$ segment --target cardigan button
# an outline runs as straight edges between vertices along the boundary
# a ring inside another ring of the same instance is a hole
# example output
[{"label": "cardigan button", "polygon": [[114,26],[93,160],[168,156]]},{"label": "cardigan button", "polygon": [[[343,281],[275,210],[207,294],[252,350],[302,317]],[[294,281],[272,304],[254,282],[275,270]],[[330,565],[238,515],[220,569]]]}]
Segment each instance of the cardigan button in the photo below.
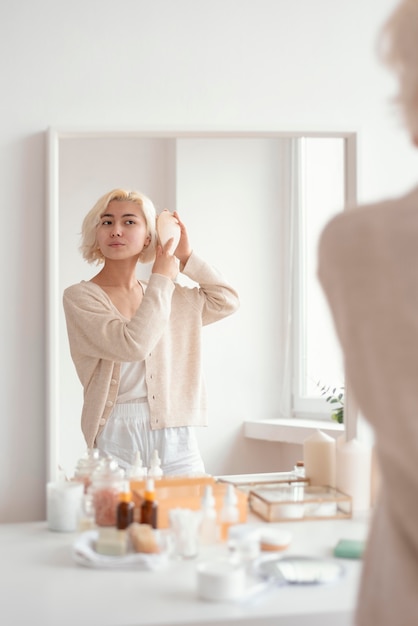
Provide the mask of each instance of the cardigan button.
[{"label": "cardigan button", "polygon": [[106,423],[106,419],[102,418],[101,420],[100,418],[99,425],[104,425]]},{"label": "cardigan button", "polygon": [[106,403],[106,406],[109,407],[113,406],[113,402],[110,400],[109,399]]},{"label": "cardigan button", "polygon": [[117,380],[112,378],[110,382],[111,384],[112,385],[113,385],[117,384]]}]

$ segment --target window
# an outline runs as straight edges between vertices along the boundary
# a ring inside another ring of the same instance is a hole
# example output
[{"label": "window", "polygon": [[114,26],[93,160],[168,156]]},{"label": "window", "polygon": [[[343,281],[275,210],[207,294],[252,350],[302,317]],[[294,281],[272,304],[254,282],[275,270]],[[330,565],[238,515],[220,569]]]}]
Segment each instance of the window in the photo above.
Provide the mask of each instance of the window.
[{"label": "window", "polygon": [[296,149],[293,208],[295,217],[294,244],[292,315],[292,410],[294,415],[300,417],[323,417],[331,415],[331,406],[321,393],[321,387],[339,388],[344,386],[344,376],[342,356],[327,303],[316,275],[318,239],[323,228],[332,216],[343,209],[346,203],[346,139],[339,137],[302,137],[297,142]]}]

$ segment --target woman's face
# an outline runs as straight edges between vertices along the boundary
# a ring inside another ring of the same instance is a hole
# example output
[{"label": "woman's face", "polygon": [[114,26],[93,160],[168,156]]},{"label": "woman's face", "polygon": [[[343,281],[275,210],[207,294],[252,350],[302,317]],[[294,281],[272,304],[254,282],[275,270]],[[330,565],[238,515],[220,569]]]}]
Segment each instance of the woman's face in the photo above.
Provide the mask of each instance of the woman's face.
[{"label": "woman's face", "polygon": [[141,209],[139,205],[130,201],[122,201],[114,200],[109,203],[107,208],[101,216],[100,223],[97,229],[96,238],[98,246],[105,259],[114,260],[123,260],[134,257],[138,258],[145,245],[149,245],[150,239],[147,234],[146,222]]}]

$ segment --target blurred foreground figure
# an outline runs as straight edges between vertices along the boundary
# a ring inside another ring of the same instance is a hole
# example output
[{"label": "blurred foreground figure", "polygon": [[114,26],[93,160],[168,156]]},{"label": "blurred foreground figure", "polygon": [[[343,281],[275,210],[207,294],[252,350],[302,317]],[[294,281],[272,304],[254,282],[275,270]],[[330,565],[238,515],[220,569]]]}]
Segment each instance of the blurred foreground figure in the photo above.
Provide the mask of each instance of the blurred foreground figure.
[{"label": "blurred foreground figure", "polygon": [[[374,428],[377,457],[381,473],[381,488],[374,514],[364,564],[355,624],[359,626],[416,626],[418,622],[418,472],[414,466],[418,455],[418,186],[402,197],[340,213],[324,228],[319,245],[319,278],[329,303],[345,358],[347,375],[362,413]],[[418,147],[418,0],[405,0],[399,4],[382,29],[379,41],[381,58],[394,71],[398,81],[397,103],[412,142]]]}]

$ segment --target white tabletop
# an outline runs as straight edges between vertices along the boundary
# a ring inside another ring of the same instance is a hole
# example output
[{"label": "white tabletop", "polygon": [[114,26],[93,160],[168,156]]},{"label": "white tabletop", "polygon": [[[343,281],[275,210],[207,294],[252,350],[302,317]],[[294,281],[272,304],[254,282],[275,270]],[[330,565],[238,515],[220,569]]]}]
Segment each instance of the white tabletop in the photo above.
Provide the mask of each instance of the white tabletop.
[{"label": "white tabletop", "polygon": [[[0,524],[0,543],[2,551],[0,562],[1,581],[0,592],[2,615],[7,617],[13,626],[21,626],[34,623],[44,626],[152,626],[213,626],[233,626],[237,624],[248,626],[348,626],[352,624],[361,565],[361,561],[347,559],[342,562],[346,569],[345,575],[337,582],[326,585],[284,586],[276,588],[253,604],[202,601],[197,596],[196,564],[198,559],[207,558],[214,550],[206,547],[195,560],[185,561],[171,560],[165,568],[157,571],[123,570],[98,570],[78,565],[73,561],[71,547],[77,535],[52,532],[47,529],[46,523]],[[293,541],[285,554],[332,556],[332,551],[339,538],[364,539],[368,531],[367,516],[350,520],[304,521],[274,525],[292,532]],[[215,550],[222,552],[227,550],[224,545]]]}]

